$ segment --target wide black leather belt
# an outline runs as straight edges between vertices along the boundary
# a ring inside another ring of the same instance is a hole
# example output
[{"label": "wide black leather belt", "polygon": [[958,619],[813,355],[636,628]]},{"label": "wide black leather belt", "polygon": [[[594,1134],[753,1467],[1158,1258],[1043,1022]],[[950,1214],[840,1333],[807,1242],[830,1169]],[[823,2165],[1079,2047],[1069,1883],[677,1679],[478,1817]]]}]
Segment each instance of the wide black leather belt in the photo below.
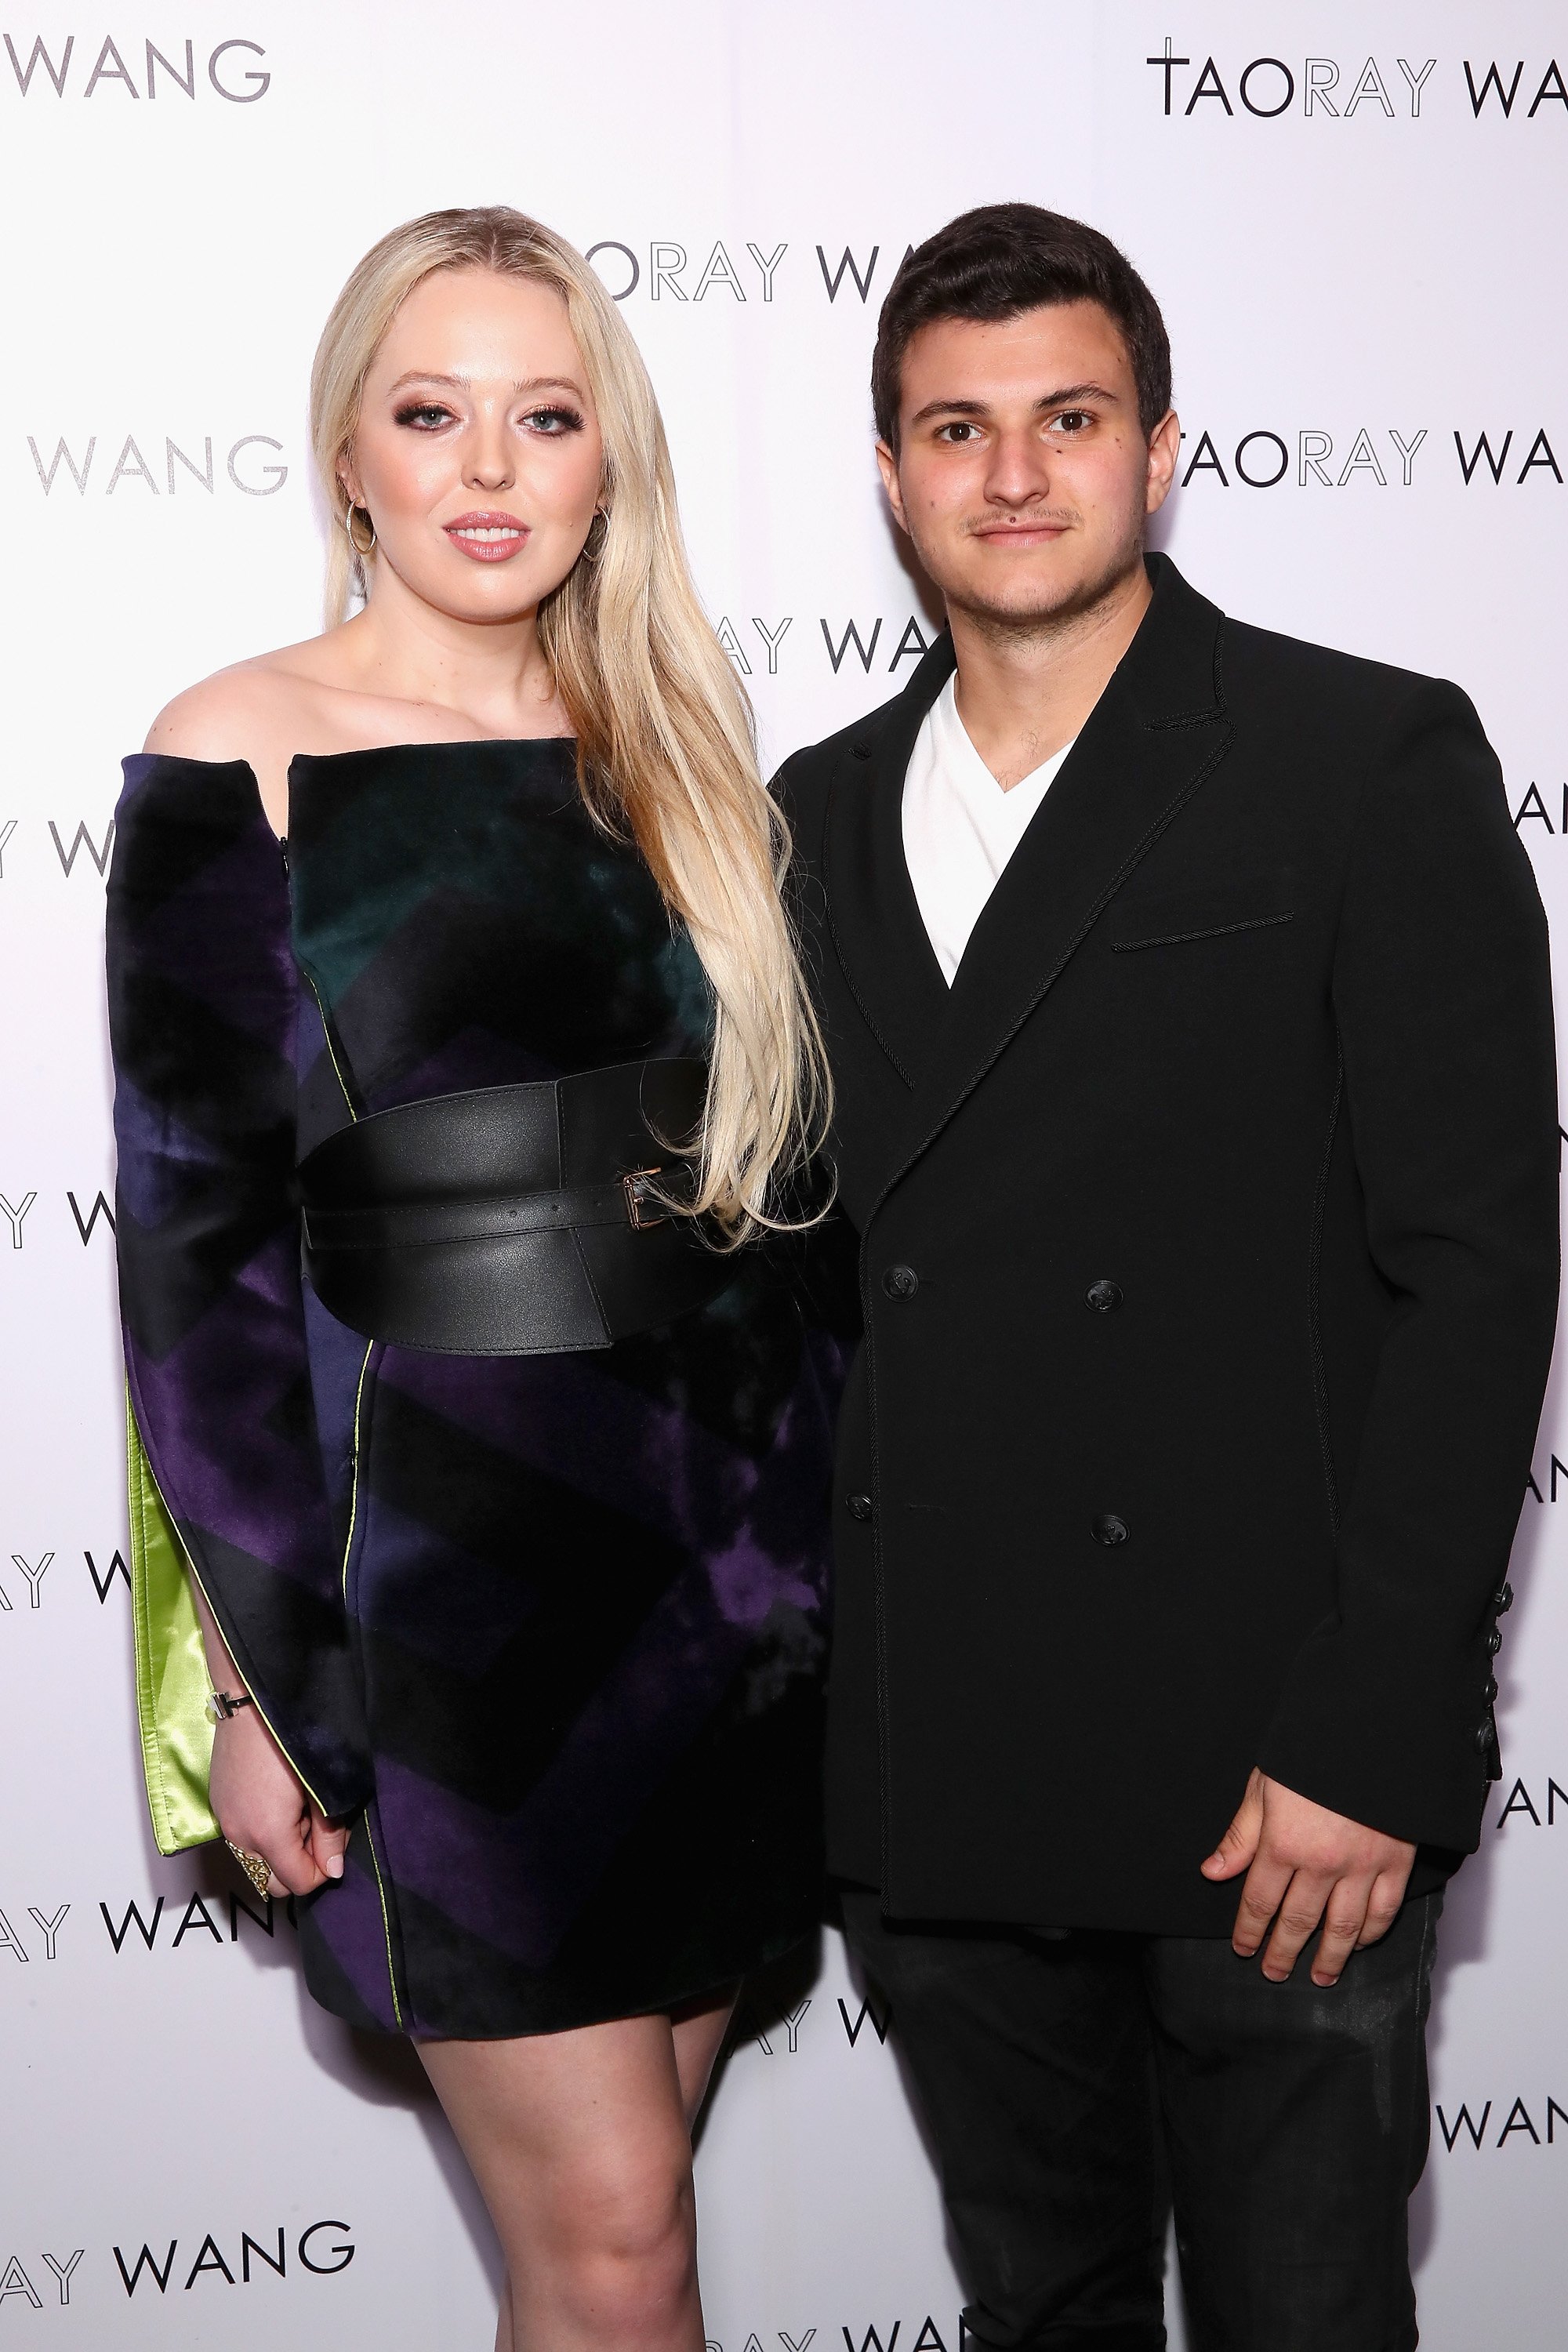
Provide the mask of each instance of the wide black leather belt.
[{"label": "wide black leather belt", "polygon": [[707,1070],[694,1059],[616,1065],[560,1079],[430,1097],[363,1118],[318,1146],[299,1167],[304,1270],[320,1300],[336,1318],[367,1337],[439,1353],[515,1355],[603,1348],[710,1302],[734,1279],[739,1267],[690,1218],[668,1211],[658,1194],[679,1200],[689,1176],[677,1149],[701,1121]]}]

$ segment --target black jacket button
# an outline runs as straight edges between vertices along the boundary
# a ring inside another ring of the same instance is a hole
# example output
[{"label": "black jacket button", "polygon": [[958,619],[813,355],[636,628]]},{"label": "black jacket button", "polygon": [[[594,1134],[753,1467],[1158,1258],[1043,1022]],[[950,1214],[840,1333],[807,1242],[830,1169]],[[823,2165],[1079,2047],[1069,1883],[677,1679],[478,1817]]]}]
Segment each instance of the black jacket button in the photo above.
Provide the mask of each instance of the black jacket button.
[{"label": "black jacket button", "polygon": [[1484,1696],[1489,1703],[1495,1701],[1499,1694],[1499,1684],[1495,1677],[1489,1678]]},{"label": "black jacket button", "polygon": [[1494,1626],[1488,1638],[1488,1648],[1494,1656],[1500,1652],[1502,1645],[1502,1637],[1500,1632]]},{"label": "black jacket button", "polygon": [[1108,1313],[1117,1308],[1122,1302],[1123,1294],[1120,1286],[1113,1281],[1102,1278],[1091,1284],[1086,1294],[1086,1302],[1089,1307],[1102,1313]]},{"label": "black jacket button", "polygon": [[1129,1530],[1124,1520],[1113,1512],[1097,1515],[1091,1524],[1091,1531],[1096,1540],[1105,1546],[1113,1548],[1128,1539]]},{"label": "black jacket button", "polygon": [[1478,1753],[1484,1755],[1489,1751],[1493,1742],[1493,1731],[1490,1723],[1486,1723],[1477,1727],[1474,1739],[1474,1744]]},{"label": "black jacket button", "polygon": [[1492,1596],[1492,1607],[1498,1614],[1507,1613],[1513,1604],[1514,1599],[1513,1590],[1510,1583],[1505,1580]]},{"label": "black jacket button", "polygon": [[883,1288],[889,1297],[901,1300],[912,1297],[919,1288],[919,1278],[913,1268],[904,1265],[894,1265],[886,1270],[882,1278]]},{"label": "black jacket button", "polygon": [[868,1522],[873,1517],[873,1506],[871,1496],[863,1493],[857,1493],[847,1496],[846,1507],[851,1518],[859,1522]]}]

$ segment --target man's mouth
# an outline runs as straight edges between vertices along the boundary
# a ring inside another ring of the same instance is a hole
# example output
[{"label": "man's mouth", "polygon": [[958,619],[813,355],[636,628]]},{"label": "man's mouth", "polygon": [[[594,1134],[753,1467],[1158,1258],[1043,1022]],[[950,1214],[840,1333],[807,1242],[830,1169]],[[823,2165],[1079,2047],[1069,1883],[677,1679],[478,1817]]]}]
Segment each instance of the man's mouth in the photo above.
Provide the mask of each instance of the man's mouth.
[{"label": "man's mouth", "polygon": [[1034,545],[1062,536],[1071,527],[1060,518],[1037,517],[1007,521],[989,521],[976,528],[971,535],[991,541]]}]

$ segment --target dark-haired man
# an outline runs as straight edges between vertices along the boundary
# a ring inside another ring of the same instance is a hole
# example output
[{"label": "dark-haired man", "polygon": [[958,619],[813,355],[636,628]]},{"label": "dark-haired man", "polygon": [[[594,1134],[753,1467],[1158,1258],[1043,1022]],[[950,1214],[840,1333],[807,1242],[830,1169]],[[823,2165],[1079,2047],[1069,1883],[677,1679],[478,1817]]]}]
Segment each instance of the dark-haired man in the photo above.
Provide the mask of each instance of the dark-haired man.
[{"label": "dark-haired man", "polygon": [[1171,483],[1179,439],[1159,308],[1121,253],[1083,226],[1016,204],[966,215],[909,257],[882,309],[872,381],[883,481],[951,621],[899,699],[785,766],[802,923],[838,1091],[831,1155],[860,1255],[865,1346],[846,1408],[837,1503],[841,1571],[828,1749],[830,1849],[851,1942],[888,1995],[935,2138],[983,2346],[1137,2352],[1163,2344],[1162,2254],[1172,2200],[1197,2352],[1401,2352],[1416,2342],[1405,2216],[1428,2134],[1423,2035],[1441,1885],[1478,1835],[1495,1748],[1497,1623],[1552,1344],[1557,1274],[1555,1065],[1544,920],[1485,735],[1457,688],[1229,622],[1142,542]]}]

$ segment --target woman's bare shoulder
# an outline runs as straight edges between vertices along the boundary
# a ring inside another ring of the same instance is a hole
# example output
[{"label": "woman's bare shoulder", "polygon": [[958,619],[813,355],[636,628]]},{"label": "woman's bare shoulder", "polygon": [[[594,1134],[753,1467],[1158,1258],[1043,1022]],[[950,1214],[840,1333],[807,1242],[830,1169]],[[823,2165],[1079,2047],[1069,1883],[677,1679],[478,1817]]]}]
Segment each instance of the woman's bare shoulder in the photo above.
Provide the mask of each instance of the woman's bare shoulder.
[{"label": "woman's bare shoulder", "polygon": [[143,747],[147,752],[211,763],[245,762],[255,776],[269,822],[280,833],[287,823],[289,767],[296,753],[337,748],[336,702],[342,698],[317,673],[320,664],[312,658],[316,640],[247,659],[212,676],[174,697],[153,720]]},{"label": "woman's bare shoulder", "polygon": [[300,648],[289,647],[247,660],[218,672],[175,696],[155,717],[143,747],[149,752],[214,762],[245,761],[256,768],[258,756],[265,763],[277,738],[293,739],[311,722],[321,688],[297,666]]}]

